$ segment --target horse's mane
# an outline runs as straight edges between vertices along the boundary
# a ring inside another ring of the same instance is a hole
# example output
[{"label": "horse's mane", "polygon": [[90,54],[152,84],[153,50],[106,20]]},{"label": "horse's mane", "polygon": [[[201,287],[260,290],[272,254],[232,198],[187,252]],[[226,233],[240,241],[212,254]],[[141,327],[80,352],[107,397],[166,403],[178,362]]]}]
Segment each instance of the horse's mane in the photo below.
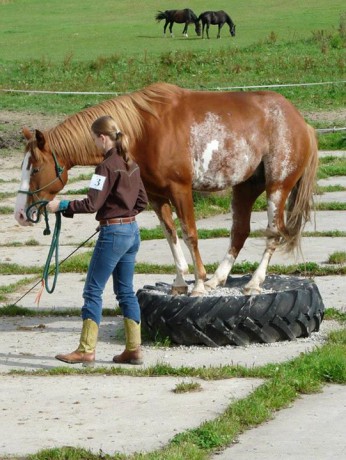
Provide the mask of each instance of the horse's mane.
[{"label": "horse's mane", "polygon": [[61,158],[66,160],[73,159],[75,164],[93,164],[93,160],[98,160],[97,151],[91,137],[90,126],[99,117],[105,115],[109,115],[113,117],[119,129],[128,136],[131,146],[131,140],[141,136],[143,129],[143,112],[156,117],[158,116],[156,108],[154,103],[164,103],[175,95],[179,94],[184,90],[174,85],[163,83],[155,83],[141,90],[111,99],[89,108],[69,117],[64,121],[55,127],[45,133],[51,147]]}]

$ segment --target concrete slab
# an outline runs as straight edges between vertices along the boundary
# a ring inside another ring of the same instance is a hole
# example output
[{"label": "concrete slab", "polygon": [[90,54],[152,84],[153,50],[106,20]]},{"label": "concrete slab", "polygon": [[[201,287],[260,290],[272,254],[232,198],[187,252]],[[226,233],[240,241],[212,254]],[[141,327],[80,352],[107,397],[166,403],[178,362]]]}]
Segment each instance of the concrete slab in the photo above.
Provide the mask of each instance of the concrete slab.
[{"label": "concrete slab", "polygon": [[346,201],[346,192],[344,191],[338,191],[336,192],[328,192],[324,193],[321,195],[316,195],[315,198],[315,202],[317,206],[320,203],[333,203],[331,202],[345,203]]},{"label": "concrete slab", "polygon": [[[43,232],[45,228],[45,223],[43,221],[35,225],[23,227],[18,224],[14,219],[13,215],[3,215],[0,222],[0,245],[12,245],[16,243],[26,244],[29,241],[35,240],[39,245],[48,246],[51,244],[51,236],[44,236]],[[86,214],[77,216],[72,219],[67,219],[63,218],[59,243],[63,245],[73,244],[77,246],[86,240],[95,233],[98,223],[95,219],[95,215],[91,214]],[[156,215],[153,211],[146,211],[137,216],[138,225],[142,228],[154,228],[159,225],[159,221]],[[55,219],[54,215],[49,220],[51,232],[53,232],[55,225]]]},{"label": "concrete slab", "polygon": [[331,150],[333,151],[325,150],[319,150],[319,156],[322,157],[328,156],[345,157],[346,155],[346,151],[344,150]]},{"label": "concrete slab", "polygon": [[[270,264],[289,265],[299,263],[314,262],[320,264],[326,264],[330,255],[346,247],[346,237],[329,238],[319,237],[306,237],[302,239],[302,254],[292,255],[294,254],[286,254],[281,251],[276,251],[271,260]],[[145,262],[159,264],[173,264],[173,260],[168,246],[165,240],[157,240],[153,241],[143,241],[137,257],[137,262]],[[202,259],[205,264],[221,262],[227,252],[229,245],[229,238],[215,238],[217,239],[199,240],[199,247]],[[237,259],[237,264],[245,261],[254,262],[259,262],[265,247],[265,240],[261,238],[248,238],[244,246]],[[182,248],[188,263],[192,262],[189,252],[183,243]],[[14,253],[12,257],[16,257]]]},{"label": "concrete slab", "polygon": [[[305,232],[340,231],[344,231],[346,227],[346,211],[317,211],[311,222],[308,222],[304,229]],[[203,219],[197,220],[197,228],[210,230],[211,229],[216,229],[221,228],[230,229],[232,224],[232,218],[231,213],[225,213]],[[261,211],[259,212],[253,212],[250,219],[251,227],[251,231],[265,230],[268,224],[267,211]]]},{"label": "concrete slab", "polygon": [[[82,321],[79,317],[37,317],[33,318],[19,317],[12,318],[4,317],[0,324],[2,343],[0,358],[0,373],[7,373],[14,370],[21,370],[31,371],[43,369],[51,369],[64,365],[53,358],[56,354],[69,352],[75,349],[78,344]],[[225,346],[213,348],[201,346],[190,346],[154,347],[143,339],[144,364],[137,368],[145,368],[159,364],[166,364],[176,367],[188,366],[196,368],[201,367],[214,367],[226,365],[241,365],[246,367],[259,366],[274,362],[280,363],[297,356],[301,353],[308,352],[323,343],[328,333],[339,328],[338,324],[334,321],[323,321],[319,332],[313,332],[309,338],[300,338],[294,341],[283,341],[271,344],[254,344],[246,347],[234,346]],[[124,342],[123,322],[122,317],[104,317],[100,328],[95,367],[108,367],[114,366],[111,358],[122,351]],[[75,365],[77,369],[83,365]]]},{"label": "concrete slab", "polygon": [[274,419],[254,429],[248,431],[240,436],[233,446],[213,456],[212,460],[228,460],[232,459],[245,460],[252,458],[258,460],[278,459],[285,460],[330,460],[346,458],[345,424],[346,420],[346,385],[326,385],[321,393],[305,395],[294,402],[290,408],[282,410],[275,415]]},{"label": "concrete slab", "polygon": [[[346,177],[344,176],[336,176],[334,177],[329,177],[325,179],[321,179],[318,181],[318,185],[323,186],[330,186],[339,185],[345,187],[346,187]],[[326,192],[326,194],[329,194],[331,192]]]},{"label": "concrete slab", "polygon": [[[208,382],[190,379],[201,384],[202,392],[177,395],[172,391],[184,378],[139,378],[112,376],[72,376],[42,377],[27,375],[9,375],[9,371],[51,369],[61,364],[54,359],[55,353],[71,351],[76,348],[81,325],[80,318],[52,317],[16,317],[1,319],[0,386],[0,459],[7,455],[25,455],[46,448],[70,445],[110,454],[117,452],[129,454],[139,451],[148,452],[163,446],[177,433],[198,426],[205,420],[215,419],[234,400],[245,396],[260,384],[260,380],[236,379]],[[214,458],[267,458],[321,459],[343,458],[346,454],[346,444],[344,440],[345,402],[345,386],[331,386],[321,395],[304,396],[289,409],[280,412],[274,420],[241,436],[237,445],[219,454]],[[209,367],[236,363],[248,367],[288,361],[321,345],[329,332],[340,327],[335,321],[323,321],[319,332],[306,339],[245,347],[153,347],[143,343],[145,362],[139,369],[165,362],[172,366]],[[30,265],[42,265],[46,258],[51,238],[42,236],[44,225],[24,228],[16,225],[12,216],[3,216],[0,222],[0,260]],[[56,291],[51,295],[44,293],[39,307],[35,305],[36,289],[20,300],[20,305],[32,308],[50,308],[54,309],[77,308],[81,305],[84,274],[60,274]],[[122,319],[105,317],[101,324],[96,366],[109,368],[114,365],[111,361],[113,355],[122,351],[124,342]],[[92,234],[96,224],[93,216],[80,216],[73,220],[71,225],[63,225],[61,258]],[[303,238],[303,250],[306,261],[316,261],[323,264],[330,253],[345,248],[345,238]],[[346,312],[344,296],[344,276],[315,278],[325,304]],[[166,241],[142,242],[139,260],[155,263],[172,263],[172,258]],[[205,263],[219,262],[227,251],[228,237],[218,240],[201,240],[200,247]],[[317,230],[345,230],[346,211],[338,212],[317,212]],[[248,238],[248,242],[238,260],[258,261],[264,249],[264,240]],[[0,158],[0,167],[7,178],[6,190],[16,191],[20,174]],[[135,289],[159,281],[172,282],[175,275],[135,275]],[[230,214],[197,222],[198,228],[230,228]],[[146,212],[139,216],[139,226],[150,228],[158,226],[158,220],[154,213]],[[266,213],[252,213],[252,230],[266,228]],[[109,282],[104,297],[104,307],[112,308],[116,302]],[[22,277],[10,275],[0,277],[0,285],[10,285]],[[39,242],[41,246],[6,246],[16,242],[23,243],[34,239]],[[343,199],[343,194],[328,194],[320,196],[329,201]],[[28,290],[26,285],[10,297],[15,301]],[[78,177],[86,169],[73,168],[69,177]],[[2,206],[14,206],[15,197],[2,200]],[[320,155],[344,156],[346,152],[320,152]],[[344,183],[341,178],[332,178],[327,184]],[[75,191],[87,182],[69,184]],[[279,259],[273,258],[272,263],[295,263]],[[307,226],[306,230],[313,231],[313,227]]]},{"label": "concrete slab", "polygon": [[[229,404],[253,391],[262,381],[258,379],[230,379],[214,381],[201,381],[195,378],[183,378],[165,377],[155,378],[120,376],[52,376],[8,375],[10,371],[18,369],[28,371],[52,369],[63,364],[54,359],[55,353],[75,350],[82,321],[77,318],[58,318],[52,317],[36,318],[16,317],[2,319],[0,326],[2,345],[0,356],[0,405],[2,413],[0,420],[1,439],[0,444],[0,456],[33,454],[42,449],[66,446],[83,447],[96,453],[102,450],[105,454],[147,452],[163,447],[176,433],[199,426],[203,421],[213,419],[226,410]],[[241,347],[226,346],[217,348],[199,347],[154,347],[143,345],[145,363],[138,368],[167,363],[173,367],[215,367],[230,364],[250,367],[276,362],[284,362],[321,345],[330,331],[339,328],[336,322],[324,320],[320,331],[307,338],[289,342]],[[122,318],[104,318],[101,324],[97,354],[96,367],[109,368],[115,365],[111,361],[113,355],[123,351],[123,339],[115,338],[121,336]],[[201,392],[178,395],[173,392],[176,385],[185,382],[195,382],[200,384]]]},{"label": "concrete slab", "polygon": [[[244,397],[262,382],[257,379],[231,379],[219,381],[203,381],[196,379],[187,379],[200,384],[202,391],[185,394],[175,394],[174,389],[186,379],[169,377],[151,378],[133,378],[126,376],[88,376],[84,375],[82,379],[77,376],[54,377],[2,376],[0,380],[0,404],[1,408],[0,429],[2,434],[0,444],[0,456],[33,454],[42,449],[63,447],[67,445],[91,450],[95,455],[101,452],[104,454],[146,452],[163,447],[177,433],[199,426],[204,421],[213,419],[226,410],[228,405],[237,399]],[[49,401],[42,397],[46,392],[49,387]],[[180,415],[184,407],[184,417]]]},{"label": "concrete slab", "polygon": [[[305,237],[302,241],[302,253],[297,255],[291,254],[287,254],[281,251],[276,251],[271,260],[271,264],[288,265],[299,263],[315,262],[322,265],[328,263],[328,259],[330,255],[341,250],[346,247],[346,237],[324,238],[326,237]],[[48,246],[30,246],[20,247],[0,246],[0,261],[8,263],[17,264],[28,266],[36,265],[41,266],[45,264],[49,251]],[[166,265],[174,265],[174,260],[166,240],[150,240],[142,242],[136,259],[137,263],[148,263]],[[223,259],[227,252],[229,245],[229,238],[215,238],[217,239],[199,240],[199,248],[204,264],[219,263]],[[237,259],[237,263],[241,263],[245,261],[254,262],[259,262],[265,247],[265,240],[261,238],[248,238]],[[75,251],[76,246],[62,245],[59,248],[59,261],[64,259]],[[188,250],[184,243],[182,243],[182,249],[188,263],[192,264],[192,259]],[[91,249],[84,246],[78,250],[78,253],[85,253]]]}]

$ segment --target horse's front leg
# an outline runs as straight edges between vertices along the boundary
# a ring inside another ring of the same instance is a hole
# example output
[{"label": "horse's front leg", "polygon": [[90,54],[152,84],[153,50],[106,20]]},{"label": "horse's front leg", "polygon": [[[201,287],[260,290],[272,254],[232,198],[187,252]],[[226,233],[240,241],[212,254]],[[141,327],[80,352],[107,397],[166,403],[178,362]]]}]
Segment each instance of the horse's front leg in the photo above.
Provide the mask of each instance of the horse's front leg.
[{"label": "horse's front leg", "polygon": [[206,278],[206,272],[199,252],[197,230],[194,215],[193,199],[192,196],[191,186],[185,187],[178,183],[176,189],[172,193],[172,201],[175,207],[178,217],[180,221],[183,235],[183,239],[189,250],[193,261],[195,278],[195,284],[191,294],[191,296],[200,296],[205,293],[204,282]]},{"label": "horse's front leg", "polygon": [[185,294],[188,292],[188,286],[184,279],[184,275],[188,274],[189,271],[188,266],[179,241],[172,214],[172,210],[168,200],[157,196],[153,197],[148,194],[150,202],[159,219],[166,238],[171,250],[176,268],[176,277],[172,286],[172,295]]},{"label": "horse's front leg", "polygon": [[232,202],[232,226],[228,251],[210,280],[206,281],[205,287],[208,291],[224,285],[238,255],[250,233],[250,218],[253,205],[256,199],[264,190],[264,182],[262,176],[262,170],[260,166],[253,176],[245,182],[233,187]]}]

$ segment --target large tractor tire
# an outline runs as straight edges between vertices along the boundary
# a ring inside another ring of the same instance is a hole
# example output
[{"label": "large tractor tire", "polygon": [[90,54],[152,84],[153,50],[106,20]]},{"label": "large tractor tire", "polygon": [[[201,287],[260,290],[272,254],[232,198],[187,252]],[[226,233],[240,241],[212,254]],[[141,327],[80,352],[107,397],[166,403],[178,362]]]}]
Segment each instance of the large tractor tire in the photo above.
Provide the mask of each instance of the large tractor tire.
[{"label": "large tractor tire", "polygon": [[[152,339],[164,339],[168,337],[173,343],[185,345],[205,345],[211,347],[230,345],[245,346],[252,343],[270,343],[286,340],[292,341],[300,337],[308,337],[313,332],[319,330],[324,314],[324,305],[318,288],[312,280],[301,278],[285,276],[267,276],[263,285],[264,293],[252,296],[244,294],[195,297],[190,297],[186,295],[176,296],[169,295],[170,285],[163,283],[158,283],[154,286],[145,286],[136,293],[140,304],[143,330],[147,332]],[[245,276],[238,278],[228,277],[225,287],[241,289],[249,280],[251,276]]]}]

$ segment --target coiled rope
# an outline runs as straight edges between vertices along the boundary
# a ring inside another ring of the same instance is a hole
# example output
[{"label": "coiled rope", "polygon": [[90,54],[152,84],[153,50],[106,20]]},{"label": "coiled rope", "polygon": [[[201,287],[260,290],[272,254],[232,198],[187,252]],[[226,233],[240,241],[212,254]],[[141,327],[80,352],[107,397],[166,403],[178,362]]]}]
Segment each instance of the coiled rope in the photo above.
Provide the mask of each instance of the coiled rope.
[{"label": "coiled rope", "polygon": [[[45,286],[47,293],[53,293],[55,289],[59,270],[59,240],[61,228],[61,212],[55,212],[56,219],[55,226],[47,259],[45,264],[41,281],[42,283],[42,287],[37,297],[37,302],[38,304]],[[51,234],[47,209],[48,200],[41,200],[34,203],[27,208],[26,214],[29,221],[36,224],[39,220],[42,213],[44,216],[46,227],[43,232],[44,235],[49,235]],[[53,282],[52,287],[49,287],[48,280],[51,262],[55,253],[55,264]],[[30,211],[33,206],[37,209],[36,218],[32,218]]]},{"label": "coiled rope", "polygon": [[[42,278],[12,305],[16,305],[21,300],[39,284],[41,283],[41,287],[36,297],[35,302],[38,306],[44,289],[50,294],[54,292],[56,286],[60,265],[70,257],[92,238],[93,238],[98,231],[97,230],[59,263],[59,241],[61,229],[61,211],[55,213],[56,220],[55,222],[55,226],[47,259],[43,271]],[[41,200],[34,203],[27,208],[26,214],[29,221],[35,224],[39,222],[40,216],[42,213],[44,216],[46,226],[43,233],[46,236],[51,234],[48,215],[47,206],[49,201],[45,200]],[[34,206],[37,210],[37,215],[34,219],[30,214],[30,211]],[[54,273],[53,282],[50,288],[48,282],[49,276]],[[50,266],[55,253],[55,262],[54,266],[50,271]]]}]

